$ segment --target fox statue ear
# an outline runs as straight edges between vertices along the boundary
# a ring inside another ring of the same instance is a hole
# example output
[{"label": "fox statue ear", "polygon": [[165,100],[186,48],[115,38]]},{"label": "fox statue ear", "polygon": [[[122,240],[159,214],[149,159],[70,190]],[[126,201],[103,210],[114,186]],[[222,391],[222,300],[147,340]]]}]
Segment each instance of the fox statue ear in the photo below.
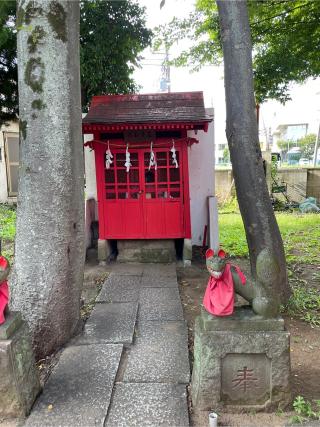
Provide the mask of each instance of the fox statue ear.
[{"label": "fox statue ear", "polygon": [[220,249],[218,252],[218,257],[223,258],[227,257],[226,256],[226,254],[224,250]]},{"label": "fox statue ear", "polygon": [[210,258],[214,256],[214,252],[213,249],[207,249],[206,254],[205,253],[206,258]]}]

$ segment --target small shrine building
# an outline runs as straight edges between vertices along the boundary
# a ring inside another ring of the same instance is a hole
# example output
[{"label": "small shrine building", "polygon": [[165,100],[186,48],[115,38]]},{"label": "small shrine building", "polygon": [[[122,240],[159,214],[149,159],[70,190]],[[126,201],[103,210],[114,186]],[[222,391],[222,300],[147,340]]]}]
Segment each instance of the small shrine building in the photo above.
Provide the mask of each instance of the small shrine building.
[{"label": "small shrine building", "polygon": [[202,92],[183,92],[134,95],[106,95],[93,97],[88,114],[83,120],[83,132],[85,136],[86,182],[86,197],[97,202],[97,213],[99,224],[99,259],[106,258],[111,250],[119,252],[119,258],[131,260],[144,260],[137,254],[143,252],[145,258],[147,247],[151,255],[150,261],[156,261],[152,255],[160,261],[171,260],[166,256],[181,244],[187,257],[186,243],[202,245],[209,223],[207,198],[214,195],[214,157],[213,110],[210,116],[205,110]]}]

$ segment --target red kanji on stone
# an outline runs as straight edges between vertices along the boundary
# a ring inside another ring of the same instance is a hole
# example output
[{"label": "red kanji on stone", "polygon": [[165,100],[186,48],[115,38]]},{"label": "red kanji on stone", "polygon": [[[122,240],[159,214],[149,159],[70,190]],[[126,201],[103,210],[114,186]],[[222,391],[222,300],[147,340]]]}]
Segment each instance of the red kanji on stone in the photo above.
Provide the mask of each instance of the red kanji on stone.
[{"label": "red kanji on stone", "polygon": [[253,376],[254,374],[254,370],[252,369],[248,369],[246,366],[241,369],[237,371],[238,373],[234,379],[233,378],[232,383],[234,383],[233,388],[241,388],[244,393],[249,389],[256,386],[256,385],[255,381],[259,380]]}]

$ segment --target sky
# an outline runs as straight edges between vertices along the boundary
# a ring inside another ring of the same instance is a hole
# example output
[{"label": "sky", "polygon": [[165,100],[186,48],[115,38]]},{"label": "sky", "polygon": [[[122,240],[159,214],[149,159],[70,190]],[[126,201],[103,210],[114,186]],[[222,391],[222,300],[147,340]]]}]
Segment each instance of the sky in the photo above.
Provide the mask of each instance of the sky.
[{"label": "sky", "polygon": [[[290,93],[292,100],[283,105],[275,101],[269,101],[261,105],[260,114],[260,141],[264,140],[266,131],[274,132],[279,124],[309,123],[308,133],[317,133],[320,122],[320,78],[315,80],[309,79],[304,85],[291,84]],[[215,108],[215,145],[226,143],[225,130],[225,104],[223,66],[205,66],[198,72],[192,72],[186,67],[177,68],[171,66],[171,91],[203,91],[204,95],[205,106]],[[165,6],[160,10],[160,0],[139,0],[139,4],[146,7],[147,25],[150,28],[169,22],[174,16],[185,17],[194,9],[194,0],[166,0]],[[154,93],[160,91],[161,60],[165,56],[160,54],[153,54],[149,48],[143,52],[142,68],[137,70],[134,75],[135,80],[141,87],[141,93]],[[188,46],[185,41],[181,41],[178,46],[173,47],[170,53],[174,55],[179,50]]]}]

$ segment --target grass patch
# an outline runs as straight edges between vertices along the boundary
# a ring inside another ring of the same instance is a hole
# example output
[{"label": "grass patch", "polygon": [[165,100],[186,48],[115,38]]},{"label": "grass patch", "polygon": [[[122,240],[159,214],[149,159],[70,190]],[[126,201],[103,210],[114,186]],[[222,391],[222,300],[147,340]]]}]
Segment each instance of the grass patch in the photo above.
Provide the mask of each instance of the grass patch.
[{"label": "grass patch", "polygon": [[232,213],[239,213],[239,207],[238,202],[236,197],[230,197],[230,198],[226,200],[222,203],[218,202],[218,204],[219,214]]},{"label": "grass patch", "polygon": [[319,254],[320,246],[320,214],[278,213],[276,216],[284,243],[286,255],[287,263],[295,263],[297,262],[307,264],[319,264],[320,262]]},{"label": "grass patch", "polygon": [[15,228],[16,214],[15,207],[6,205],[0,205],[0,238],[4,240],[7,240],[12,242],[14,241],[15,233]]},{"label": "grass patch", "polygon": [[320,299],[319,290],[312,287],[308,287],[305,281],[300,281],[304,283],[295,283],[292,287],[292,295],[289,300],[287,305],[282,308],[282,311],[291,316],[296,317],[308,323],[313,326],[320,326]]},{"label": "grass patch", "polygon": [[13,258],[14,246],[15,231],[16,213],[15,207],[10,205],[0,205],[0,238],[2,242],[2,253],[6,258],[7,256],[11,262]]},{"label": "grass patch", "polygon": [[220,243],[221,247],[233,257],[248,257],[248,249],[242,217],[239,213],[219,213],[219,235]]},{"label": "grass patch", "polygon": [[[318,289],[309,285],[308,281],[301,279],[299,274],[295,271],[300,264],[307,265],[320,265],[320,214],[303,214],[296,212],[292,213],[276,212],[275,214],[280,230],[283,239],[288,269],[289,282],[292,289],[292,295],[287,305],[282,308],[282,312],[294,317],[298,318],[308,323],[312,326],[320,326],[320,297]],[[220,213],[219,218],[219,229],[221,246],[232,256],[237,257],[248,257],[248,250],[242,218],[240,213],[230,213],[230,206],[226,207],[225,212],[229,210],[229,213]],[[319,273],[315,272],[311,279],[316,280],[320,278]]]},{"label": "grass patch", "polygon": [[[320,214],[306,214],[277,212],[275,214],[280,230],[283,239],[287,262],[288,264],[297,262],[305,264],[320,264],[319,254],[320,250]],[[232,256],[239,257],[248,257],[248,250],[242,218],[239,213],[221,213],[219,216],[219,229],[221,246]]]},{"label": "grass patch", "polygon": [[295,414],[289,421],[293,424],[297,424],[297,423],[301,424],[309,421],[316,420],[320,420],[320,400],[313,400],[314,404],[307,400],[305,400],[303,396],[298,396],[294,399],[293,406]]}]

